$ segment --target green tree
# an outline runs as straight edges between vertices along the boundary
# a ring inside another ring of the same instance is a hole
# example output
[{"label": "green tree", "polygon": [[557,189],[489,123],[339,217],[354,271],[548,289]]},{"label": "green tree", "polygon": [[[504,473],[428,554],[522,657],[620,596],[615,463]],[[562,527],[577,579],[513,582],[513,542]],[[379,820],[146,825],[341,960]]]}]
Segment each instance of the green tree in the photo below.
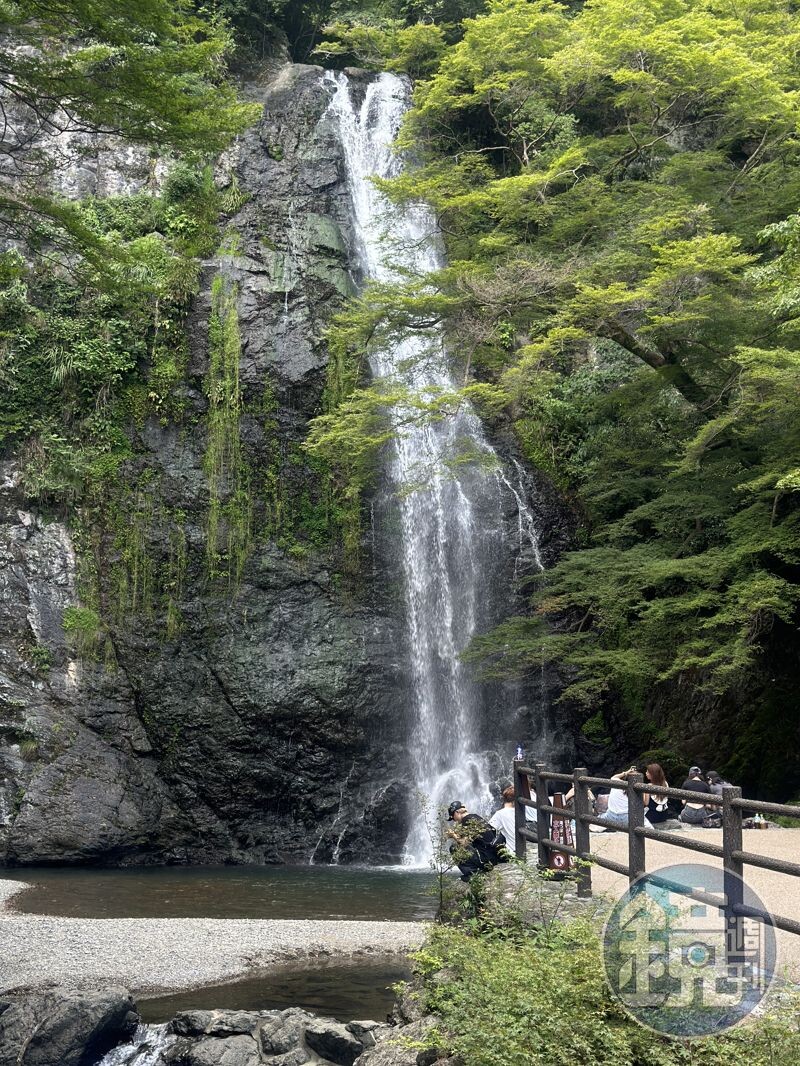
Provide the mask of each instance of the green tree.
[{"label": "green tree", "polygon": [[232,44],[226,24],[216,17],[199,18],[187,0],[122,0],[118,2],[21,0],[3,5],[0,16],[3,44],[0,48],[0,90],[6,119],[0,141],[0,220],[10,235],[26,241],[32,252],[46,238],[49,246],[67,233],[78,246],[89,250],[94,244],[91,233],[68,205],[54,201],[46,192],[49,172],[68,163],[81,138],[94,133],[118,135],[129,142],[182,152],[211,153],[218,151],[257,116],[257,108],[241,102],[226,77],[225,59]]},{"label": "green tree", "polygon": [[[492,0],[484,15],[465,21],[463,38],[442,52],[436,71],[419,82],[398,143],[417,164],[381,187],[399,203],[425,198],[436,212],[448,245],[449,265],[433,275],[367,294],[342,317],[338,328],[363,350],[395,331],[443,329],[491,419],[501,411],[529,459],[551,475],[580,515],[580,543],[544,576],[530,615],[478,640],[471,653],[489,673],[507,676],[555,659],[569,667],[566,696],[592,710],[611,689],[638,715],[658,682],[675,679],[722,695],[757,677],[765,656],[796,634],[800,578],[798,395],[798,222],[793,214],[800,194],[797,71],[793,58],[800,20],[785,0],[646,0],[632,8],[625,0],[592,0],[575,10],[546,0]],[[732,745],[718,737],[715,750],[733,759]],[[760,769],[747,766],[746,784],[758,782]],[[790,715],[785,727],[796,736],[797,722]]]}]

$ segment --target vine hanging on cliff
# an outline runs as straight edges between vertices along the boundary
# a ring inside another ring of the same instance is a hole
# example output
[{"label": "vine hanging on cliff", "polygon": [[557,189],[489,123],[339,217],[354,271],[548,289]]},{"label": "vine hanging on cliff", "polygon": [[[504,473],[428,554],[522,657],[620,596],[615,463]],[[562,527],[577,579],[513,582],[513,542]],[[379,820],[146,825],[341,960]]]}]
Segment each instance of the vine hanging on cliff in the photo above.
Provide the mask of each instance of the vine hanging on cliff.
[{"label": "vine hanging on cliff", "polygon": [[249,469],[242,453],[240,435],[241,393],[239,379],[239,362],[241,345],[236,304],[238,292],[235,286],[228,286],[219,275],[212,284],[212,304],[209,325],[209,370],[204,384],[209,406],[207,421],[208,439],[204,462],[209,488],[209,505],[206,533],[206,553],[209,576],[213,579],[226,578],[231,589],[238,586],[251,542],[252,528],[252,501]]}]

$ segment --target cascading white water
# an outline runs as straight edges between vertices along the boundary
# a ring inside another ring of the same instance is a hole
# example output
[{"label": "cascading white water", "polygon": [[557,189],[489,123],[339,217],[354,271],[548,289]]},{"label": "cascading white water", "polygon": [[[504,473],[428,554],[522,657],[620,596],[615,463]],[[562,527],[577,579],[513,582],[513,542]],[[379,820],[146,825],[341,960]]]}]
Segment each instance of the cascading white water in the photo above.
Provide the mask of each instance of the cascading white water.
[{"label": "cascading white water", "polygon": [[176,1037],[168,1031],[167,1025],[142,1025],[138,1026],[130,1043],[121,1045],[108,1052],[99,1062],[97,1066],[161,1066],[164,1062],[163,1054],[176,1042]]},{"label": "cascading white water", "polygon": [[[481,813],[491,798],[487,757],[480,750],[480,690],[458,657],[473,637],[483,604],[487,556],[497,555],[502,530],[479,520],[481,509],[499,513],[498,496],[506,487],[517,499],[523,536],[523,502],[505,476],[473,410],[465,403],[451,417],[421,425],[399,425],[388,472],[400,512],[402,565],[412,674],[413,728],[409,743],[417,789],[427,805],[428,817],[420,810],[406,845],[408,863],[425,864],[434,850],[429,825],[438,817],[438,809],[455,798]],[[336,88],[329,108],[338,124],[352,202],[352,219],[363,278],[390,282],[409,272],[419,277],[443,265],[434,217],[424,205],[400,207],[390,204],[371,183],[370,176],[390,177],[402,166],[391,146],[409,102],[409,86],[399,77],[383,73],[366,86],[362,103],[356,106],[347,75],[330,73]],[[441,337],[411,336],[376,351],[370,364],[375,378],[390,379],[417,393],[457,389]],[[466,452],[478,456],[480,462],[453,465],[452,460]]]}]

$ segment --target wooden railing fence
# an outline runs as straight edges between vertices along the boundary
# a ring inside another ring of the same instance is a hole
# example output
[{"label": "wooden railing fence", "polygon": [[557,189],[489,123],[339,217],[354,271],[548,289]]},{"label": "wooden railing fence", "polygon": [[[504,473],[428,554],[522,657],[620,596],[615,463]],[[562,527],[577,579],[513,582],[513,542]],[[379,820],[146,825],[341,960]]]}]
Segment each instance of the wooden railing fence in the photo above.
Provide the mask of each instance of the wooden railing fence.
[{"label": "wooden railing fence", "polygon": [[[654,840],[722,859],[724,900],[699,891],[685,893],[701,902],[725,908],[731,922],[747,917],[767,922],[790,933],[800,934],[800,921],[747,906],[743,900],[744,871],[747,865],[800,878],[800,864],[743,850],[743,810],[800,819],[800,806],[743,799],[740,787],[724,786],[721,797],[691,791],[652,785],[639,774],[631,774],[626,779],[593,777],[583,768],[575,768],[571,774],[549,772],[543,762],[531,767],[514,762],[515,806],[515,851],[518,858],[525,859],[528,841],[537,845],[539,866],[548,867],[550,851],[561,851],[583,862],[577,864],[577,892],[580,897],[592,896],[591,863],[628,877],[631,884],[646,872],[646,840]],[[720,807],[722,815],[722,844],[700,841],[680,833],[663,831],[645,826],[644,792],[678,800],[701,801],[707,805]],[[592,788],[626,789],[628,796],[628,827],[610,824],[593,813],[588,791]],[[591,851],[590,827],[593,823],[628,835],[628,865],[613,861]],[[565,817],[575,821],[574,846],[567,846],[552,840],[551,817]],[[565,793],[574,787],[574,807],[566,812],[548,802],[547,782],[562,784]],[[529,827],[525,813],[527,807],[535,808],[537,815],[536,831]]]}]

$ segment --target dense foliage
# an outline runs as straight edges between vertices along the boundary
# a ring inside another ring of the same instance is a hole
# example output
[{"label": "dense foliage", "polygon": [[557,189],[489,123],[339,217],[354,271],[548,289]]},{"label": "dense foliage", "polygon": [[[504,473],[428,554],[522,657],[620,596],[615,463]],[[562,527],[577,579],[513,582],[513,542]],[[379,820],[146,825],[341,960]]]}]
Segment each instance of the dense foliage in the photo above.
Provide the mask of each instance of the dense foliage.
[{"label": "dense foliage", "polygon": [[[0,455],[18,458],[24,490],[45,509],[68,515],[78,552],[83,606],[64,616],[64,630],[82,657],[101,651],[109,623],[158,609],[170,634],[180,626],[176,606],[188,566],[184,515],[160,501],[155,473],[138,452],[136,436],[147,418],[185,423],[197,416],[185,409],[186,316],[198,286],[199,263],[220,245],[220,217],[242,203],[235,179],[214,182],[210,163],[216,154],[261,113],[261,107],[241,102],[226,70],[233,36],[216,14],[183,1],[149,0],[142,3],[20,3],[3,6],[2,90],[5,121],[0,139],[0,217],[5,249],[0,258]],[[71,200],[54,193],[62,174],[82,174],[97,152],[98,141],[124,161],[134,144],[160,181],[136,194]],[[239,532],[229,544],[214,543],[209,566],[212,575],[236,573],[241,553]],[[209,458],[209,527],[218,521],[220,484],[229,472]],[[148,544],[156,524],[165,533],[169,557],[155,564]],[[210,450],[224,433],[211,434]]]},{"label": "dense foliage", "polygon": [[225,58],[232,44],[226,24],[215,17],[198,17],[187,0],[122,0],[118,3],[63,0],[20,0],[0,7],[0,80],[5,120],[0,138],[0,223],[4,230],[24,242],[30,252],[64,240],[86,254],[93,246],[91,227],[87,229],[66,202],[55,202],[46,190],[49,174],[79,159],[87,137],[97,133],[117,134],[134,143],[195,153],[220,151],[254,117],[253,107],[240,102],[226,76]]},{"label": "dense foliage", "polygon": [[[564,696],[590,709],[611,690],[621,694],[632,712],[643,707],[655,684],[666,680],[724,695],[765,670],[766,655],[781,660],[777,682],[792,690],[800,590],[800,423],[796,416],[800,379],[797,330],[800,169],[797,50],[800,23],[792,5],[780,0],[647,0],[632,7],[623,0],[596,0],[568,7],[546,0],[492,0],[485,13],[464,22],[459,40],[438,44],[431,73],[409,64],[421,77],[399,141],[417,163],[383,188],[399,202],[425,197],[434,207],[450,251],[447,269],[398,289],[374,288],[352,310],[340,327],[356,351],[399,329],[444,330],[479,385],[471,390],[490,416],[510,422],[526,457],[549,473],[582,517],[582,542],[549,572],[535,595],[533,616],[511,621],[472,649],[488,672],[504,676],[540,667],[543,657],[561,661],[571,679]],[[797,737],[796,713],[789,712],[782,736]],[[754,720],[770,697],[755,695]],[[346,31],[341,48],[352,47],[353,31]],[[753,781],[760,771],[737,765]]]},{"label": "dense foliage", "polygon": [[[141,419],[148,410],[167,415],[171,388],[180,378],[185,343],[182,327],[188,303],[197,286],[197,257],[209,254],[217,242],[217,221],[221,204],[206,163],[260,112],[239,100],[226,76],[225,59],[232,42],[227,26],[214,17],[199,17],[188,3],[148,0],[142,3],[15,3],[2,8],[3,45],[0,49],[5,122],[0,140],[0,221],[7,250],[0,261],[0,380],[5,396],[0,416],[0,447],[19,446],[29,453],[25,471],[32,493],[64,505],[76,500],[88,480],[110,474],[130,449],[122,425],[125,416]],[[160,195],[150,193],[76,202],[52,195],[52,181],[64,167],[79,167],[90,137],[118,135],[128,142],[181,155]]]},{"label": "dense foliage", "polygon": [[219,14],[233,27],[238,49],[237,59],[246,65],[249,61],[268,58],[285,42],[293,59],[299,63],[314,59],[328,66],[352,64],[383,69],[417,70],[416,57],[438,49],[438,43],[459,36],[461,20],[482,10],[484,0],[361,0],[357,4],[346,0],[210,0],[201,7]]},{"label": "dense foliage", "polygon": [[478,936],[462,928],[435,926],[427,944],[416,956],[416,968],[421,978],[424,1008],[443,1020],[442,1047],[450,1045],[471,1066],[573,1066],[635,1066],[639,1064],[675,1066],[790,1066],[800,1053],[797,1005],[787,1001],[780,1013],[720,1036],[692,1041],[672,1040],[650,1031],[631,1019],[612,995],[605,978],[598,932],[589,921],[575,920],[543,930],[512,934],[501,928]]},{"label": "dense foliage", "polygon": [[125,419],[141,420],[149,412],[164,416],[170,412],[171,389],[181,377],[186,342],[182,330],[189,301],[197,287],[197,253],[206,252],[216,239],[217,194],[208,173],[182,168],[176,169],[160,197],[147,194],[85,201],[74,208],[74,217],[93,241],[95,256],[75,261],[68,272],[53,258],[32,266],[17,251],[6,252],[0,261],[5,285],[0,306],[0,376],[5,394],[0,416],[0,444],[21,446],[31,452],[26,468],[31,493],[66,505],[80,497],[86,477],[113,473],[117,463],[129,454],[129,443],[120,426]]},{"label": "dense foliage", "polygon": [[[206,163],[258,111],[239,102],[224,73],[235,32],[242,50],[261,55],[284,29],[296,57],[406,71],[417,78],[413,106],[399,137],[413,165],[384,187],[399,202],[423,197],[434,207],[448,246],[449,265],[435,276],[370,287],[333,325],[326,407],[305,445],[325,487],[318,502],[289,501],[274,468],[253,472],[236,448],[241,399],[232,371],[238,333],[228,294],[216,292],[212,331],[218,357],[205,388],[213,407],[206,465],[210,488],[208,566],[229,581],[238,573],[250,538],[253,479],[264,485],[272,535],[303,551],[287,532],[292,507],[316,544],[336,524],[353,567],[358,558],[360,502],[387,434],[386,405],[404,408],[408,420],[446,415],[466,397],[493,423],[511,427],[526,458],[549,473],[580,517],[579,541],[534,591],[531,613],[478,640],[470,654],[489,675],[516,675],[554,659],[564,666],[567,697],[588,719],[610,692],[639,723],[659,683],[721,699],[747,685],[749,722],[726,753],[728,772],[753,787],[794,787],[780,762],[765,780],[764,722],[788,749],[798,733],[796,708],[800,459],[798,325],[800,310],[800,164],[798,152],[798,16],[787,0],[645,0],[633,10],[622,0],[563,5],[546,0],[369,0],[365,3],[228,0],[192,4],[151,0],[135,5],[16,3],[2,8],[6,43],[0,51],[8,107],[28,123],[21,141],[10,122],[2,139],[0,219],[21,250],[3,254],[0,305],[0,445],[22,453],[28,490],[57,507],[99,499],[132,449],[126,427],[148,416],[180,420],[185,316],[197,283],[197,258],[213,251],[224,194],[214,187]],[[49,172],[95,133],[112,133],[183,158],[161,194],[72,203],[45,195]],[[446,334],[468,382],[460,396],[412,396],[380,381],[354,392],[369,348],[410,330]],[[154,584],[142,551],[143,527],[156,519],[145,487],[123,509],[120,555],[128,561],[124,601],[147,602]],[[185,539],[177,520],[172,589],[185,568]],[[676,746],[663,730],[642,726],[642,747]],[[589,733],[602,740],[604,727],[592,716]],[[269,418],[273,400],[266,384],[263,407]]]}]

